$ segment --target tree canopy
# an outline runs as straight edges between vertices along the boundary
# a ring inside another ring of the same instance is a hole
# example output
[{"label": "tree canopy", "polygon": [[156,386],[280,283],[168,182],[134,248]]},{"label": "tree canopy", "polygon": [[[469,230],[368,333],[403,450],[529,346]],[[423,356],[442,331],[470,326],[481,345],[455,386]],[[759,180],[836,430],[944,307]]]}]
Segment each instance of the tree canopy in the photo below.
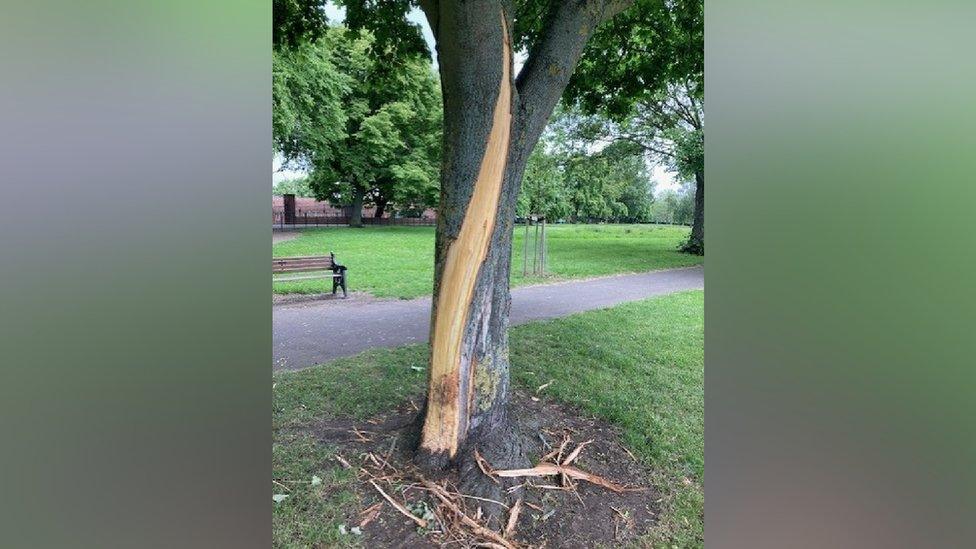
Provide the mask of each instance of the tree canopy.
[{"label": "tree canopy", "polygon": [[602,118],[583,115],[577,109],[559,109],[529,159],[519,199],[519,214],[524,216],[530,213],[542,214],[551,220],[643,222],[652,221],[651,212],[654,184],[648,173],[642,149],[630,143],[622,141],[601,145],[591,133],[594,121]]},{"label": "tree canopy", "polygon": [[653,97],[674,83],[688,81],[693,89],[703,92],[704,42],[704,0],[636,0],[630,7],[615,17],[612,22],[599,28],[590,40],[567,86],[565,97],[570,103],[578,103],[587,113],[601,112],[618,119],[628,116],[636,104]]},{"label": "tree canopy", "polygon": [[272,10],[273,14],[272,41],[275,48],[296,45],[305,40],[314,40],[325,30],[328,21],[324,9],[324,2],[320,0],[273,0]]},{"label": "tree canopy", "polygon": [[369,31],[359,33],[337,27],[327,29],[317,40],[280,48],[276,53],[273,83],[275,145],[288,162],[310,170],[310,185],[317,198],[329,200],[337,204],[375,203],[380,214],[390,204],[412,210],[428,208],[436,202],[440,156],[441,104],[437,79],[428,60],[420,55],[401,56],[382,48]]}]

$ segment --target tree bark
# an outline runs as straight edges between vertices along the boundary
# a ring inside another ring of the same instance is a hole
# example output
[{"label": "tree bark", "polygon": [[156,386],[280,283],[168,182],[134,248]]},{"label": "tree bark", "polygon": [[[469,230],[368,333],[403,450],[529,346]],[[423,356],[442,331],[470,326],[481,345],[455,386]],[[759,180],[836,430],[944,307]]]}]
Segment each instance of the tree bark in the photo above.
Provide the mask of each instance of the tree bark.
[{"label": "tree bark", "polygon": [[696,182],[695,201],[693,221],[693,227],[688,242],[683,246],[683,251],[698,255],[704,255],[704,176],[703,171],[698,171],[695,175]]},{"label": "tree bark", "polygon": [[376,206],[374,214],[374,218],[382,218],[385,212],[385,209],[387,205],[387,200],[381,197],[378,197],[375,202]]},{"label": "tree bark", "polygon": [[462,490],[498,492],[498,486],[482,476],[471,454],[476,448],[495,468],[528,466],[508,404],[509,377],[508,328],[510,304],[509,282],[511,247],[517,197],[528,157],[569,79],[585,43],[603,17],[614,14],[629,2],[603,2],[595,0],[570,0],[555,7],[549,30],[532,53],[517,81],[512,73],[512,2],[495,0],[452,2],[430,0],[422,3],[436,38],[444,109],[443,157],[435,249],[435,277],[430,339],[431,347],[428,387],[416,460],[426,470],[438,470],[454,464],[461,468]]},{"label": "tree bark", "polygon": [[[435,272],[428,396],[417,460],[430,469],[439,469],[457,461],[465,445],[498,430],[508,423],[506,402],[509,383],[507,337],[509,293],[510,244],[518,182],[505,176],[509,172],[514,95],[511,42],[502,10],[497,2],[485,1],[461,5],[445,3],[440,7],[437,32],[444,105],[444,155],[441,178],[441,193],[435,249]],[[504,440],[484,444],[483,452],[492,453]]]},{"label": "tree bark", "polygon": [[349,227],[363,227],[362,217],[362,213],[365,191],[358,185],[354,184],[352,188],[353,192],[353,201],[351,207],[350,218]]}]

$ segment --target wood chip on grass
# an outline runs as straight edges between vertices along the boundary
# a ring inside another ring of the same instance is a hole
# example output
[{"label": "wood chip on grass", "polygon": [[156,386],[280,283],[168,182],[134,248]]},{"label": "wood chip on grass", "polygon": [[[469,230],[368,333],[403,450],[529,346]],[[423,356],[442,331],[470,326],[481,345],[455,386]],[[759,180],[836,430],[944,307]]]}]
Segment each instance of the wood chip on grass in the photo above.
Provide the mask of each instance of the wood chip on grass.
[{"label": "wood chip on grass", "polygon": [[426,528],[428,524],[427,521],[414,515],[385,492],[371,479],[370,483],[380,494],[385,499],[398,511],[412,520],[422,528]]}]

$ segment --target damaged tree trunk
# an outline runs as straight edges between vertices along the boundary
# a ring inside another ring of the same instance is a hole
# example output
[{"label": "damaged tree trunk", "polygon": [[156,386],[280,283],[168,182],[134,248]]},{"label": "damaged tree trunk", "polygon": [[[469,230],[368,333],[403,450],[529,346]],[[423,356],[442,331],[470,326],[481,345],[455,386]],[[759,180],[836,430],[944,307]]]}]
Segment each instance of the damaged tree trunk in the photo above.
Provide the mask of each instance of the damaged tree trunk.
[{"label": "damaged tree trunk", "polygon": [[436,38],[444,107],[443,162],[441,170],[441,194],[436,237],[434,291],[430,338],[431,348],[428,387],[416,460],[426,470],[439,470],[456,464],[461,470],[462,490],[497,492],[498,486],[481,474],[472,455],[476,449],[495,467],[512,468],[528,466],[514,422],[508,410],[509,360],[507,332],[510,306],[509,275],[516,202],[526,162],[571,75],[586,42],[599,23],[631,4],[627,1],[573,0],[556,4],[545,35],[533,50],[516,80],[513,74],[511,2],[488,0],[457,2],[431,0],[421,3]]},{"label": "damaged tree trunk", "polygon": [[[445,116],[442,188],[436,239],[434,301],[430,333],[431,350],[429,388],[418,458],[431,469],[440,469],[457,460],[467,441],[509,430],[506,404],[508,383],[507,319],[510,300],[508,290],[511,236],[518,182],[506,174],[511,170],[510,153],[514,103],[511,42],[502,10],[496,10],[493,18],[454,6],[440,10],[439,47]],[[485,442],[483,450],[498,458],[507,437]],[[512,452],[501,452],[516,457],[520,453],[514,447]],[[479,39],[449,38],[461,34]]]}]

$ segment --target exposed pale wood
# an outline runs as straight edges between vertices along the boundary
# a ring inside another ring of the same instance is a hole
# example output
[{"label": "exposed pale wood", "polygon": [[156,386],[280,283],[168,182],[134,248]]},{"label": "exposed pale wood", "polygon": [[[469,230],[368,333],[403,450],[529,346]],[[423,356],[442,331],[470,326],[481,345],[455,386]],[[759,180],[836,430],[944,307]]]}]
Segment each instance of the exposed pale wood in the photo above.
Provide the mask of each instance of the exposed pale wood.
[{"label": "exposed pale wood", "polygon": [[495,224],[509,146],[511,127],[511,56],[506,22],[502,13],[502,75],[486,149],[458,237],[450,244],[446,254],[431,337],[432,353],[428,408],[424,426],[421,447],[432,453],[446,452],[451,458],[455,457],[466,419],[461,417],[460,373],[461,344],[475,284],[480,268],[486,257],[488,246]]},{"label": "exposed pale wood", "polygon": [[511,509],[510,508],[509,516],[506,527],[504,531],[504,537],[511,538],[514,534],[520,512],[523,499],[519,498]]},{"label": "exposed pale wood", "polygon": [[597,475],[585,472],[575,467],[567,465],[559,465],[551,463],[541,462],[535,467],[528,469],[496,470],[492,473],[500,477],[507,477],[509,478],[527,476],[531,477],[561,475],[577,480],[581,480],[601,486],[618,493],[625,491],[624,487]]}]

